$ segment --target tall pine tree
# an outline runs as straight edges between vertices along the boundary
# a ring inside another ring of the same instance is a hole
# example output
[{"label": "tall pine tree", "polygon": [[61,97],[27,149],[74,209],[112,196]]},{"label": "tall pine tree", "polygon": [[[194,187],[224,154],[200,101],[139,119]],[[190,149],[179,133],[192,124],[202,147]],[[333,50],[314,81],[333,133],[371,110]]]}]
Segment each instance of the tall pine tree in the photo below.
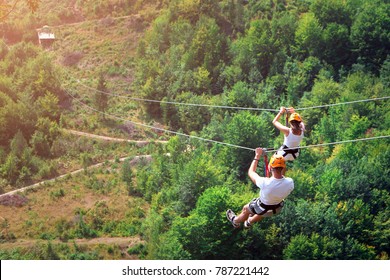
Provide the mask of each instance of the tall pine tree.
[{"label": "tall pine tree", "polygon": [[95,96],[95,103],[97,110],[98,110],[103,113],[102,114],[103,119],[105,119],[105,114],[104,114],[107,109],[108,105],[108,94],[107,90],[106,81],[103,73],[100,73],[99,80],[96,93]]}]

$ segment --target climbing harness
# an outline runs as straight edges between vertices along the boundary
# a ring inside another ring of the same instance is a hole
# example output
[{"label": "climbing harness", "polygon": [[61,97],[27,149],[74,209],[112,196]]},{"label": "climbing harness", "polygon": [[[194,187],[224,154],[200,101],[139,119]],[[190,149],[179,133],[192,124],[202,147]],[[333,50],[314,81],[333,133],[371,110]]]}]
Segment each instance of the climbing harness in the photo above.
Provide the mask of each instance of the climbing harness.
[{"label": "climbing harness", "polygon": [[289,148],[288,146],[284,145],[281,148],[281,150],[285,151],[283,152],[285,153],[281,156],[285,157],[287,154],[291,154],[296,160],[297,156],[296,154],[300,152],[300,149],[298,148]]},{"label": "climbing harness", "polygon": [[278,209],[282,208],[284,205],[284,200],[277,204],[273,205],[267,205],[261,202],[260,198],[254,198],[249,204],[248,206],[250,211],[254,214],[260,215],[271,214],[276,214]]},{"label": "climbing harness", "polygon": [[264,166],[264,173],[265,177],[269,178],[267,177],[269,177],[269,173],[268,158],[266,151],[266,149],[263,149]]}]

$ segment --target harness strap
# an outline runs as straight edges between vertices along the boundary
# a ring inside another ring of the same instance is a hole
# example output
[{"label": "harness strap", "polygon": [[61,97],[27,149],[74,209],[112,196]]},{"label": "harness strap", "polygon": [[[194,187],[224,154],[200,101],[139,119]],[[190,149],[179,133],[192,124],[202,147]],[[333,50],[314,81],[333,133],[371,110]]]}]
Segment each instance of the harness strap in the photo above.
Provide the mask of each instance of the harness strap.
[{"label": "harness strap", "polygon": [[299,148],[293,149],[289,149],[288,146],[284,145],[283,144],[282,149],[284,152],[283,157],[284,157],[288,154],[292,154],[292,155],[294,158],[295,159],[297,158],[296,153],[299,153]]},{"label": "harness strap", "polygon": [[265,209],[261,214],[263,214],[267,212],[268,210],[272,210],[274,215],[275,213],[276,215],[276,210],[282,206],[282,202],[276,205],[267,205],[261,202],[260,201],[260,206]]},{"label": "harness strap", "polygon": [[267,177],[268,179],[269,175],[269,171],[268,162],[268,158],[266,154],[264,154],[264,169],[265,177]]},{"label": "harness strap", "polygon": [[257,215],[262,215],[266,213],[270,210],[272,210],[273,214],[276,214],[276,210],[284,205],[284,201],[280,202],[279,204],[275,205],[267,205],[261,202],[260,203],[259,205],[264,209],[266,210],[264,210],[260,213]]}]

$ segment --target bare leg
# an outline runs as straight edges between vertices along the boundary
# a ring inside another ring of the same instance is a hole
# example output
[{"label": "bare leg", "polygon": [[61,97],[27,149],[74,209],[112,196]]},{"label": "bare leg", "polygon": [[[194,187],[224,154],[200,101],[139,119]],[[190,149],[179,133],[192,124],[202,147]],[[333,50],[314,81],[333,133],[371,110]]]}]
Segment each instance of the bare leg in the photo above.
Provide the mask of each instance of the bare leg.
[{"label": "bare leg", "polygon": [[246,221],[250,214],[249,208],[248,204],[244,206],[241,213],[237,216],[235,217],[234,222],[236,223],[240,223]]},{"label": "bare leg", "polygon": [[259,215],[255,214],[257,215],[253,215],[252,217],[249,217],[248,222],[249,220],[250,224],[257,223],[255,222],[260,222],[263,218],[263,216]]}]

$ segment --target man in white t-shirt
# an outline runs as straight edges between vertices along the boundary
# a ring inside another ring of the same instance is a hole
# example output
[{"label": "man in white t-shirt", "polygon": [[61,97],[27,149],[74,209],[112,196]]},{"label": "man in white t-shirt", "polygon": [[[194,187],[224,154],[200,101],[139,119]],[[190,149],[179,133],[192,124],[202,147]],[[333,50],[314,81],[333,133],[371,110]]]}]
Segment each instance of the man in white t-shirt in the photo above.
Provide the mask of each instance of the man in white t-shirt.
[{"label": "man in white t-shirt", "polygon": [[235,228],[238,228],[243,221],[244,223],[244,227],[249,228],[253,223],[261,221],[265,217],[271,216],[280,212],[284,204],[284,200],[291,192],[294,188],[294,183],[292,179],[284,177],[282,173],[286,165],[283,156],[275,154],[272,157],[269,164],[271,169],[272,175],[270,178],[259,176],[256,172],[258,162],[263,154],[263,148],[256,148],[255,157],[248,171],[248,175],[254,184],[260,188],[260,197],[254,199],[249,203],[244,206],[240,215],[236,216],[234,212],[229,209],[226,213],[228,220],[232,223]]}]

